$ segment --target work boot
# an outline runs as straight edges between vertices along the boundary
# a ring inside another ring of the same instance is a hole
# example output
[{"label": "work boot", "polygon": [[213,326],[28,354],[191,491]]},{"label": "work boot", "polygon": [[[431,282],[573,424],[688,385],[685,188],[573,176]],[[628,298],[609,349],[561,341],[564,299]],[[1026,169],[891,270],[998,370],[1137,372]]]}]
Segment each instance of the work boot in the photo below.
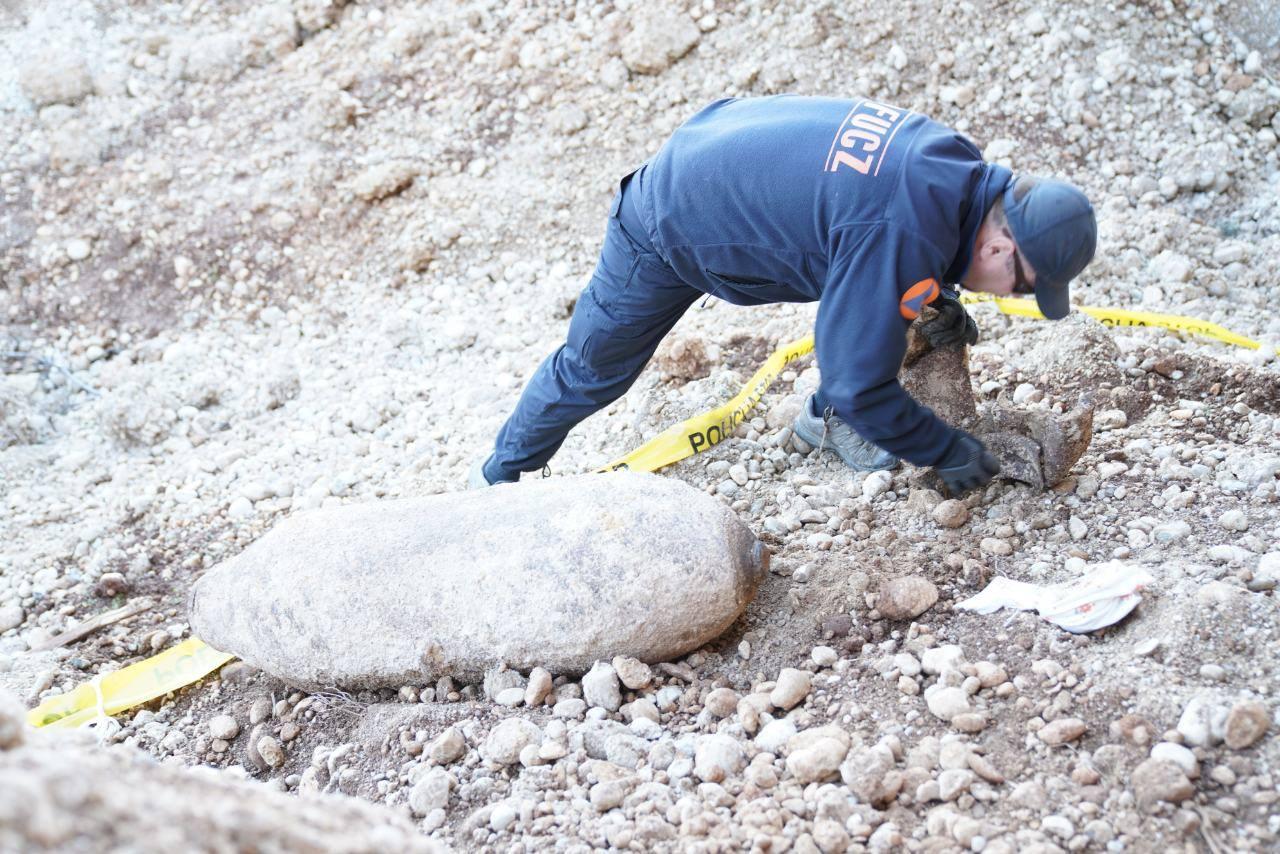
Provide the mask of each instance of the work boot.
[{"label": "work boot", "polygon": [[897,466],[900,461],[897,457],[863,438],[829,409],[823,414],[814,414],[815,399],[810,395],[793,425],[793,432],[802,440],[820,450],[826,449],[836,453],[850,468],[860,471],[888,470]]},{"label": "work boot", "polygon": [[469,471],[467,481],[467,489],[471,490],[483,488],[503,483],[513,483],[517,481],[518,477],[514,479],[505,479],[497,477],[495,472],[492,481],[488,472],[493,458],[491,457],[476,460],[472,465]]}]

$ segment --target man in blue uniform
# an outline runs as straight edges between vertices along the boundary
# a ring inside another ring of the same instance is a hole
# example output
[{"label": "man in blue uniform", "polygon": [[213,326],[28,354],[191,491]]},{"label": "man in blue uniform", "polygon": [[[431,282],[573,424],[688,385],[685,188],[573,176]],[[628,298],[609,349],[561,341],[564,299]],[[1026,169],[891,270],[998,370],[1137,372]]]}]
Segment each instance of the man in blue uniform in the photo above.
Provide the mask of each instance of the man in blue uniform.
[{"label": "man in blue uniform", "polygon": [[814,339],[822,383],[795,424],[795,433],[812,444],[832,448],[855,470],[890,468],[902,458],[916,465],[934,467],[953,494],[981,486],[998,473],[999,465],[976,438],[947,424],[911,398],[897,381],[909,325],[929,303],[940,312],[923,332],[936,344],[976,341],[977,331],[950,286],[996,294],[1033,293],[1044,316],[1057,320],[1069,313],[1068,284],[1091,261],[1097,239],[1093,209],[1080,190],[1058,181],[1013,176],[1008,169],[984,162],[978,149],[960,134],[914,112],[868,100],[780,96],[716,101],[679,128],[655,156],[622,181],[611,207],[602,256],[572,315],[566,342],[541,365],[496,439],[494,451],[472,467],[469,486],[509,482],[548,463],[572,427],[627,391],[664,337],[690,305],[707,294],[737,305],[819,301]]}]

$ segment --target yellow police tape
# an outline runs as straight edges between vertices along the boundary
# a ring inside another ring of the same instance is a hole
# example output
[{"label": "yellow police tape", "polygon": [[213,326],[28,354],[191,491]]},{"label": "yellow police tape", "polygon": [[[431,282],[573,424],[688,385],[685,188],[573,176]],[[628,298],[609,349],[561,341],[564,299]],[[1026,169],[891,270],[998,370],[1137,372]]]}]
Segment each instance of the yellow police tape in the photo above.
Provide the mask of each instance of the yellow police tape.
[{"label": "yellow police tape", "polygon": [[[1217,324],[1191,317],[1122,309],[1082,306],[1079,310],[1108,326],[1139,327],[1157,327],[1186,332],[1253,350],[1260,349],[1262,345],[1258,342],[1228,330]],[[960,301],[967,304],[993,303],[1003,314],[1040,319],[1044,318],[1033,299],[998,297],[976,294],[964,294]]]},{"label": "yellow police tape", "polygon": [[[96,678],[63,695],[50,698],[27,714],[31,726],[74,727],[136,706],[193,683],[236,657],[215,650],[196,638],[192,638],[158,655]],[[748,416],[787,364],[813,351],[814,345],[812,334],[777,349],[729,402],[670,427],[633,451],[596,471],[631,470],[652,472],[706,450],[729,437]],[[1250,349],[1259,349],[1259,343],[1212,323],[1189,317],[1108,308],[1080,307],[1081,311],[1110,326],[1137,326],[1160,327],[1192,333]],[[961,300],[967,304],[992,303],[1002,312],[1014,316],[1044,319],[1033,300],[966,294]]]},{"label": "yellow police tape", "polygon": [[814,346],[813,335],[808,335],[776,350],[755,373],[743,388],[728,402],[667,429],[635,450],[595,471],[633,470],[652,472],[714,446],[729,436],[754,408],[787,364],[811,352]]},{"label": "yellow police tape", "polygon": [[98,677],[77,687],[68,693],[50,698],[28,713],[27,722],[35,727],[74,728],[99,718],[104,718],[144,703],[197,681],[233,659],[234,655],[220,652],[193,637],[152,657]]}]

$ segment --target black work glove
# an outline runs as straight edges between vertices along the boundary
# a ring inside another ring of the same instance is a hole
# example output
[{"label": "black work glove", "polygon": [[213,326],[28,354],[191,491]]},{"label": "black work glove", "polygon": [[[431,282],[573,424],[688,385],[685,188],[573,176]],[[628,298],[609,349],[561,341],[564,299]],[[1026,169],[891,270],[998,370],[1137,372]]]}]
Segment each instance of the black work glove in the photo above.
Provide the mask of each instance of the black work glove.
[{"label": "black work glove", "polygon": [[937,311],[937,316],[922,325],[921,332],[935,349],[963,344],[972,345],[978,342],[978,328],[959,301],[958,296],[952,292],[944,289],[932,305]]},{"label": "black work glove", "polygon": [[1000,471],[1000,464],[986,449],[980,441],[965,431],[957,430],[956,435],[945,457],[935,466],[935,470],[942,479],[953,496],[966,491],[984,486]]}]

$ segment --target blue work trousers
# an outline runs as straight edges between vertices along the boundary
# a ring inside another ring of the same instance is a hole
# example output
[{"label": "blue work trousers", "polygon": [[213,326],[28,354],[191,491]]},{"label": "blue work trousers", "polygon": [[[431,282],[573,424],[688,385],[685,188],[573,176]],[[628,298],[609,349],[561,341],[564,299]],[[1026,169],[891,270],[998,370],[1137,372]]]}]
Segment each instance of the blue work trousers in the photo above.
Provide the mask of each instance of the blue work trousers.
[{"label": "blue work trousers", "polygon": [[520,473],[539,470],[551,459],[575,425],[623,395],[633,384],[659,344],[693,302],[704,294],[681,280],[653,249],[635,207],[628,178],[623,180],[611,206],[603,249],[592,278],[576,302],[565,342],[542,363],[525,388],[516,407],[497,436],[494,454],[486,471],[500,470],[505,479],[515,479]]}]

